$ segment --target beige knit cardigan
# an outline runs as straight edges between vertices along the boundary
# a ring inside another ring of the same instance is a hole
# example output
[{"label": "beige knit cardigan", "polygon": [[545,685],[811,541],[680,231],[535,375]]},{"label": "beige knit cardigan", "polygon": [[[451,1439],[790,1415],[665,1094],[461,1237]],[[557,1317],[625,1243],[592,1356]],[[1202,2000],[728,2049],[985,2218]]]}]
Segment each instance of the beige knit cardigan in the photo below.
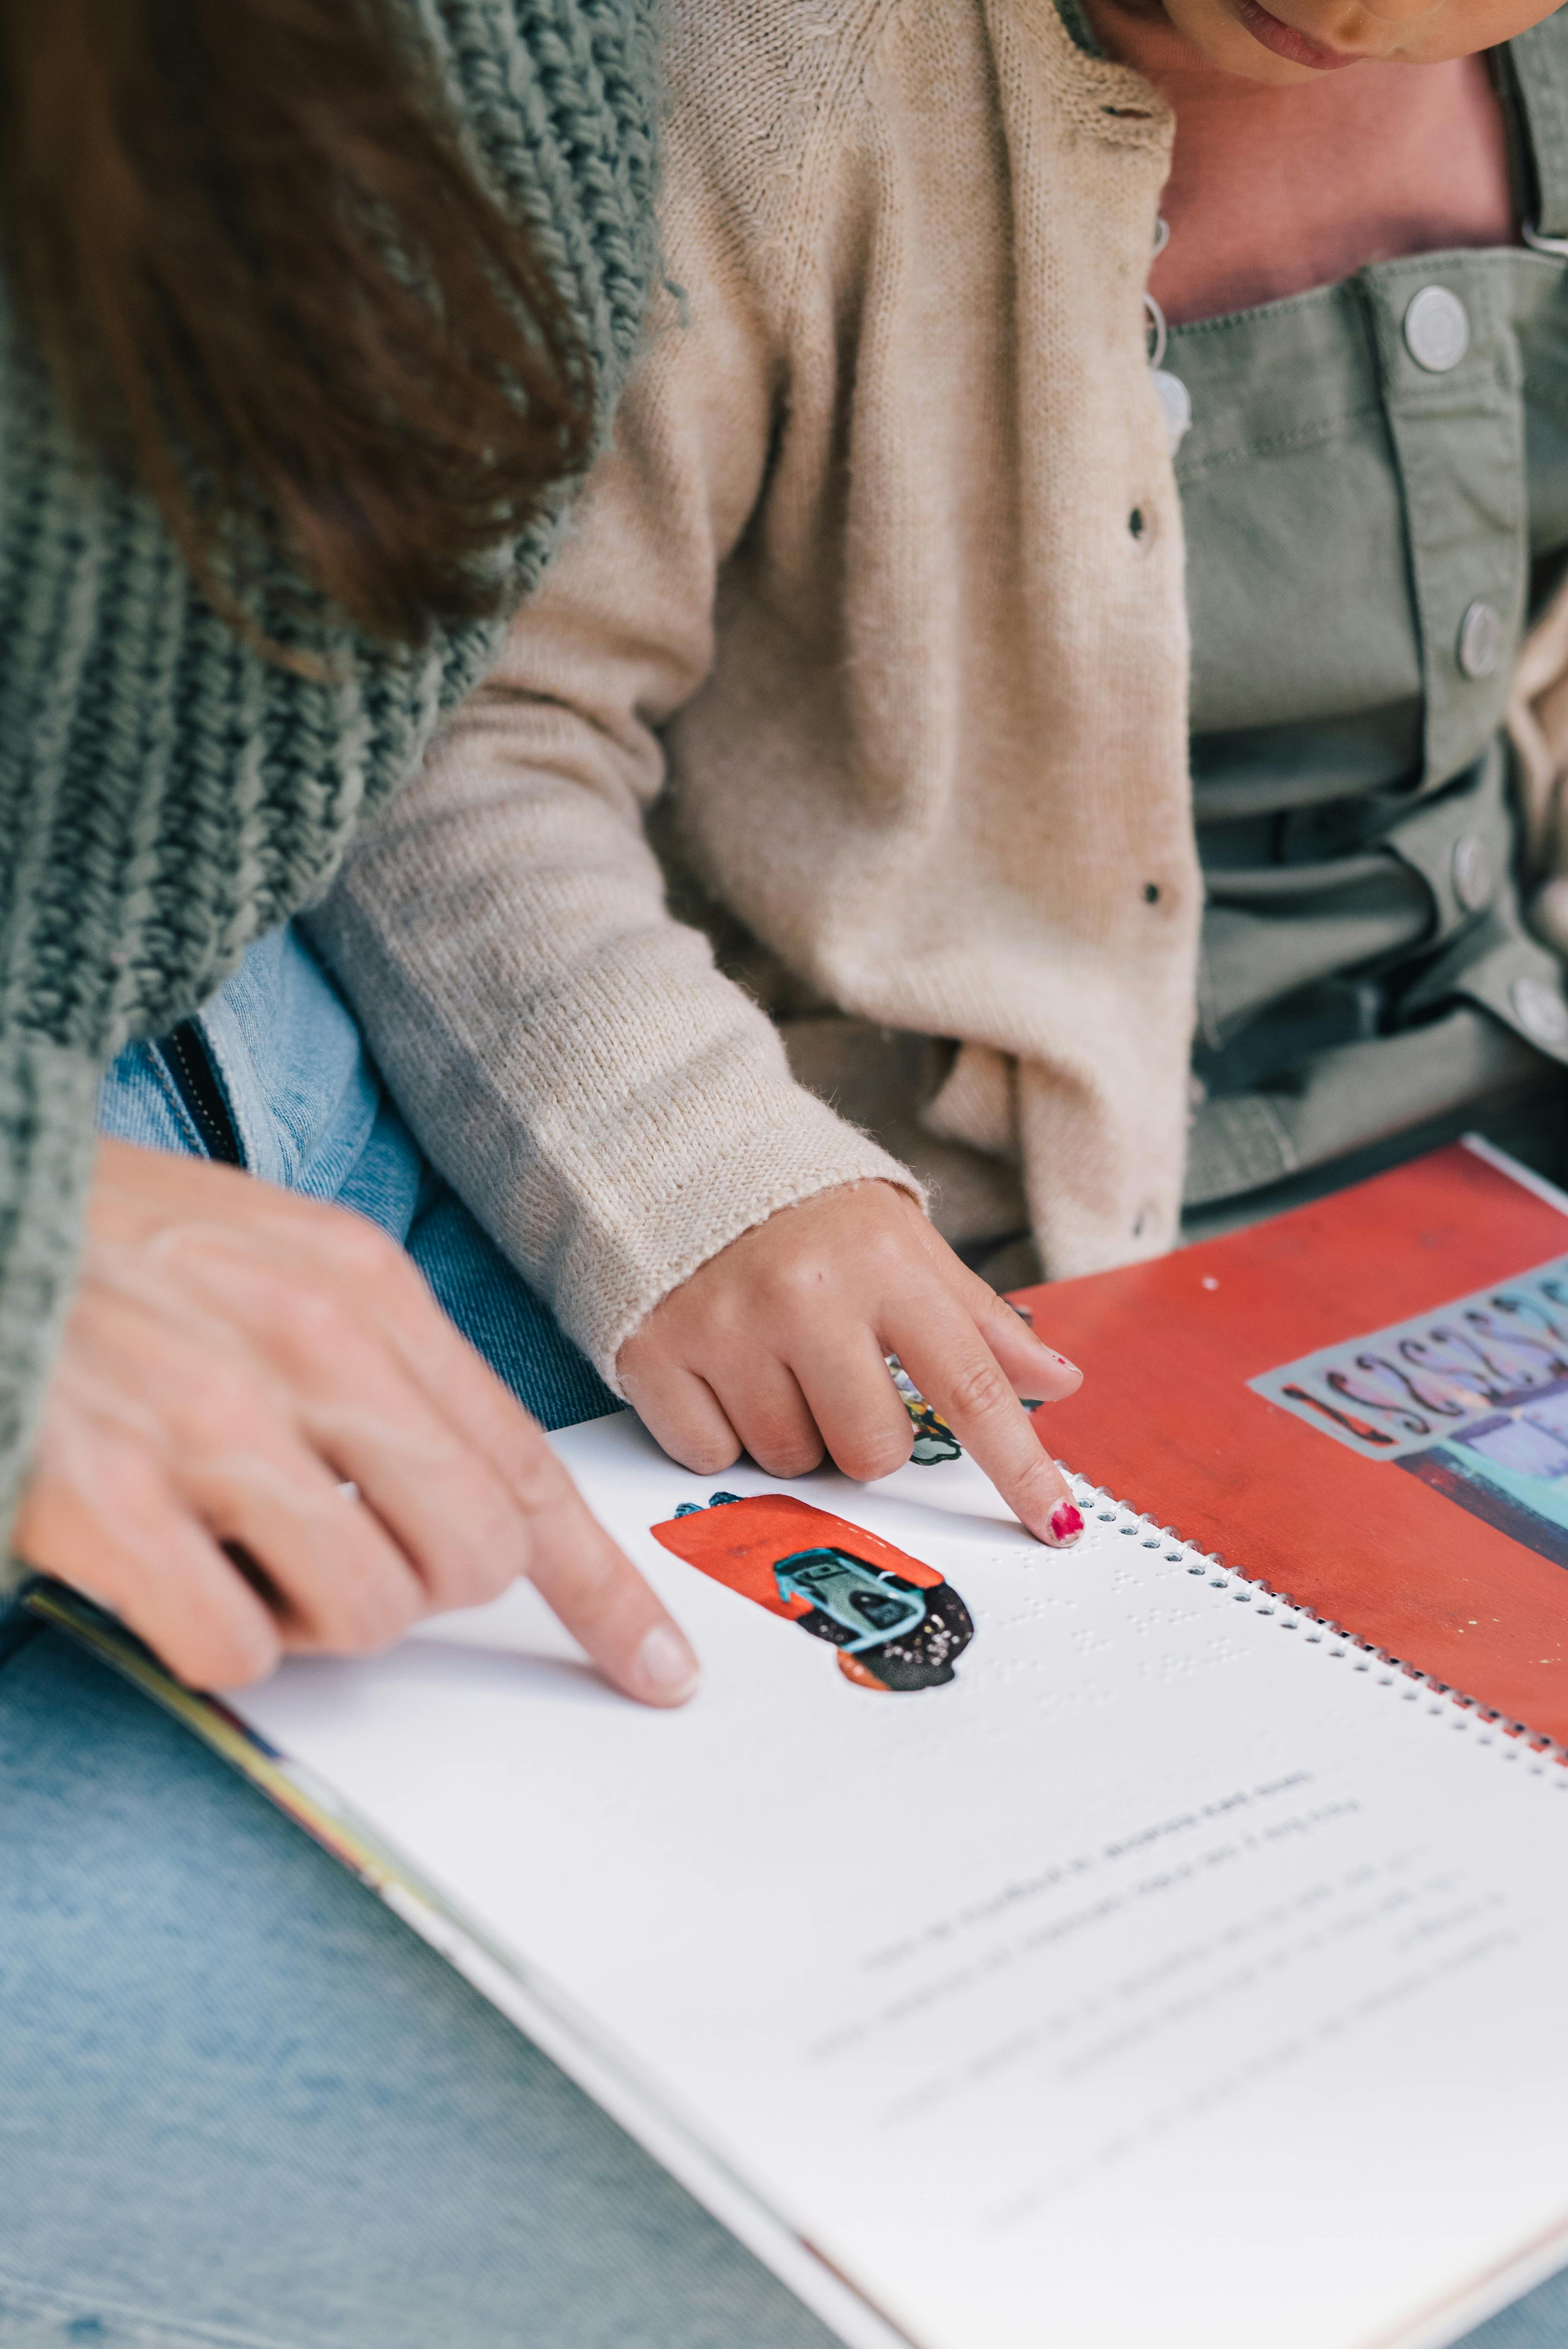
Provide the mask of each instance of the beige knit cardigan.
[{"label": "beige knit cardigan", "polygon": [[[1179,502],[1147,360],[1141,300],[1172,132],[1169,113],[1140,76],[1078,50],[1048,0],[672,0],[665,212],[668,298],[573,534],[487,684],[448,728],[418,781],[363,840],[318,931],[428,1151],[607,1376],[622,1340],[671,1287],[770,1211],[848,1179],[935,1173],[951,1237],[1027,1215],[1047,1272],[1072,1275],[1163,1250],[1178,1229],[1201,897],[1187,771],[1187,637]],[[644,819],[663,791],[660,832],[776,1011],[798,1013],[820,1092],[796,1083],[776,1025],[672,910]],[[818,1093],[900,1143],[897,1159]]]}]

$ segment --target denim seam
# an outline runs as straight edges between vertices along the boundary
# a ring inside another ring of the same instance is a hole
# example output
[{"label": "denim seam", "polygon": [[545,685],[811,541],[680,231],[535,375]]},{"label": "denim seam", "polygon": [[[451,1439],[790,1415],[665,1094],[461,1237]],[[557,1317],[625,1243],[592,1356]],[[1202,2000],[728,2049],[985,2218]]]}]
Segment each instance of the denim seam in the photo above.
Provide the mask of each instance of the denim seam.
[{"label": "denim seam", "polygon": [[144,1041],[143,1050],[146,1060],[180,1127],[195,1154],[206,1158],[210,1154],[197,1127],[157,1044]]}]

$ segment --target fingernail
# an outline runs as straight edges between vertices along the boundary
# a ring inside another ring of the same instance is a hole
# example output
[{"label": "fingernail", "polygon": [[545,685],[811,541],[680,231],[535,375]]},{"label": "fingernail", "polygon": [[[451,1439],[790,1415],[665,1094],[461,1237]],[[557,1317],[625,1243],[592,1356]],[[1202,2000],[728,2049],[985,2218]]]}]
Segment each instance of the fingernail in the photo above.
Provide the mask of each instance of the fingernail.
[{"label": "fingernail", "polygon": [[1049,1518],[1049,1533],[1051,1540],[1058,1546],[1064,1546],[1076,1540],[1082,1532],[1084,1523],[1079,1508],[1070,1500],[1065,1499],[1057,1505]]},{"label": "fingernail", "polygon": [[691,1649],[682,1635],[668,1623],[655,1623],[645,1634],[638,1652],[638,1672],[648,1690],[661,1701],[677,1702],[693,1692],[700,1677],[700,1669]]}]

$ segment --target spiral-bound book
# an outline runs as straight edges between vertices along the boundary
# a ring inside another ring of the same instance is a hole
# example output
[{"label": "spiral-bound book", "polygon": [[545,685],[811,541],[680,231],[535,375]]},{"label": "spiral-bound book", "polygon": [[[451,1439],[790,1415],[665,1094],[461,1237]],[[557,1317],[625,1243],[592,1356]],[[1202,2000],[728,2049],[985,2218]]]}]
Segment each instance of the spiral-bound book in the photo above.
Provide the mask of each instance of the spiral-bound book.
[{"label": "spiral-bound book", "polygon": [[1369,1643],[1530,1730],[1568,1744],[1568,1196],[1474,1139],[1244,1231],[1124,1271],[1022,1293],[1018,1301],[1087,1372],[1083,1390],[1041,1422],[1052,1446],[1093,1480],[1135,1496],[1140,1506]]},{"label": "spiral-bound book", "polygon": [[824,1473],[782,1485],[745,1465],[705,1481],[669,1463],[624,1413],[554,1439],[596,1510],[686,1624],[706,1661],[703,1692],[681,1713],[644,1713],[602,1686],[527,1586],[368,1663],[300,1662],[225,1706],[181,1696],[109,1625],[81,1623],[372,1882],[859,2349],[1437,2349],[1568,2261],[1568,1774],[1561,1756],[1568,1599],[1568,1202],[1462,1148],[1238,1238],[1022,1300],[1092,1380],[1041,1426],[1082,1475],[1083,1541],[1064,1553],[1035,1546],[917,1395],[915,1460],[874,1488]]}]

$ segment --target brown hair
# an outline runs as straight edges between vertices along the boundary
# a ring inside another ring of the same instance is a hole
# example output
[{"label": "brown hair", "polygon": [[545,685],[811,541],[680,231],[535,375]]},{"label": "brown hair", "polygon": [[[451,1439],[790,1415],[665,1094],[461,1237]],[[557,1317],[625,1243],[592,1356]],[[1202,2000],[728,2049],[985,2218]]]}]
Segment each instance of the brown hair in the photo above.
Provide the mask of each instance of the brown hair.
[{"label": "brown hair", "polygon": [[249,525],[282,537],[314,582],[356,621],[384,638],[418,642],[433,618],[457,620],[492,609],[499,591],[480,558],[537,514],[550,486],[584,463],[593,437],[593,371],[533,243],[478,181],[440,92],[400,31],[392,0],[0,0],[0,213],[15,288],[73,422],[99,451],[140,476],[206,590],[232,615]]}]

